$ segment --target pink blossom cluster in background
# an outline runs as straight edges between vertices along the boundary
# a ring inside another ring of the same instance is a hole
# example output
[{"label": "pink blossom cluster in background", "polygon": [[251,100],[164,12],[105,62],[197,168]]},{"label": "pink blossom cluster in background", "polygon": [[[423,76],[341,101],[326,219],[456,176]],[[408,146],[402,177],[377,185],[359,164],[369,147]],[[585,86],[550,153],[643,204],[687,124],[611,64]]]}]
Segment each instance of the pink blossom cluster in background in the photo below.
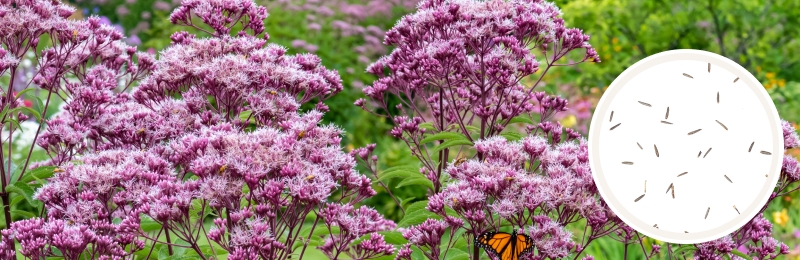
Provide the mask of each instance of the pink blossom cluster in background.
[{"label": "pink blossom cluster in background", "polygon": [[[382,43],[386,29],[377,26],[363,23],[369,17],[391,17],[395,8],[413,9],[417,4],[418,0],[367,0],[355,1],[333,0],[280,0],[268,7],[278,8],[283,11],[296,12],[307,12],[306,19],[306,26],[308,30],[317,31],[329,28],[337,33],[341,37],[362,37],[365,44],[354,47],[354,51],[359,54],[357,60],[364,65],[371,63],[375,58],[386,54],[387,49]],[[312,53],[318,50],[317,45],[299,39],[292,42],[292,47],[302,49]]]}]

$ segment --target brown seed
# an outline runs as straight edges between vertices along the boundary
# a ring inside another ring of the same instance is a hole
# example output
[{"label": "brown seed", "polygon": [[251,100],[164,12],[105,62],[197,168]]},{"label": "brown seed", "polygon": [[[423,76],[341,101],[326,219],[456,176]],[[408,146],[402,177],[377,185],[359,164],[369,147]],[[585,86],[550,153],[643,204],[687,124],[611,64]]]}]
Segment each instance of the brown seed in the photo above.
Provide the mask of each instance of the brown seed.
[{"label": "brown seed", "polygon": [[689,232],[685,231],[683,232],[687,233]]},{"label": "brown seed", "polygon": [[700,156],[702,153],[702,151],[699,151],[697,158],[700,158]]},{"label": "brown seed", "polygon": [[705,217],[706,220],[707,218],[707,217],[710,211],[710,207],[708,207]]},{"label": "brown seed", "polygon": [[726,175],[724,175],[725,178],[731,183],[732,183],[731,179]]},{"label": "brown seed", "polygon": [[643,150],[642,146],[637,142],[637,145],[641,148],[639,149]]},{"label": "brown seed", "polygon": [[646,194],[646,184],[647,180],[645,180],[644,183],[644,191]]},{"label": "brown seed", "polygon": [[655,225],[654,223],[653,227],[658,228],[656,223]]},{"label": "brown seed", "polygon": [[752,152],[751,151],[754,144],[754,142],[752,142],[748,150],[748,152]]},{"label": "brown seed", "polygon": [[665,119],[668,119],[669,113],[669,107],[667,107],[666,114],[665,115]]},{"label": "brown seed", "polygon": [[645,194],[643,194],[636,199],[635,200],[634,202],[637,202],[645,196]]},{"label": "brown seed", "polygon": [[762,151],[759,153],[767,155],[771,155],[771,153],[766,151]]},{"label": "brown seed", "polygon": [[641,104],[649,107],[653,107],[652,106],[651,104],[640,101],[637,101]]},{"label": "brown seed", "polygon": [[619,123],[614,126],[609,129],[612,130],[613,130],[618,127],[621,123]]},{"label": "brown seed", "polygon": [[720,100],[719,95],[719,91],[717,94],[717,101],[718,105],[720,101],[719,98]]},{"label": "brown seed", "polygon": [[669,125],[673,124],[673,123],[666,121],[662,120],[661,123],[667,124],[671,124]]},{"label": "brown seed", "polygon": [[727,131],[728,129],[724,124],[717,120],[714,120],[720,125]]},{"label": "brown seed", "polygon": [[659,153],[656,145],[654,144],[655,153],[657,157],[659,157]]},{"label": "brown seed", "polygon": [[705,158],[709,152],[710,152],[712,148],[709,148],[705,154],[704,153],[703,158]]},{"label": "brown seed", "polygon": [[702,130],[703,129],[698,129],[693,131],[692,131],[688,133],[688,135],[692,135]]},{"label": "brown seed", "polygon": [[672,197],[674,200],[675,196],[675,189],[673,185],[672,192]]},{"label": "brown seed", "polygon": [[739,214],[741,214],[738,209],[734,204],[733,207],[737,212]]},{"label": "brown seed", "polygon": [[739,78],[738,76],[733,82],[735,83],[736,82],[740,79]]},{"label": "brown seed", "polygon": [[694,78],[690,75],[685,73],[682,74],[685,76],[690,78]]},{"label": "brown seed", "polygon": [[684,175],[688,173],[689,172],[685,172],[680,174],[676,177],[679,177]]},{"label": "brown seed", "polygon": [[622,163],[622,164],[631,165],[635,164],[634,163],[629,161],[625,161],[623,162]]},{"label": "brown seed", "polygon": [[712,64],[708,63],[708,71],[710,74],[711,65]]},{"label": "brown seed", "polygon": [[675,183],[671,183],[666,192],[664,193],[668,193],[672,188],[673,190],[674,184]]},{"label": "brown seed", "polygon": [[609,122],[610,122],[614,119],[613,118],[614,111],[611,111]]}]

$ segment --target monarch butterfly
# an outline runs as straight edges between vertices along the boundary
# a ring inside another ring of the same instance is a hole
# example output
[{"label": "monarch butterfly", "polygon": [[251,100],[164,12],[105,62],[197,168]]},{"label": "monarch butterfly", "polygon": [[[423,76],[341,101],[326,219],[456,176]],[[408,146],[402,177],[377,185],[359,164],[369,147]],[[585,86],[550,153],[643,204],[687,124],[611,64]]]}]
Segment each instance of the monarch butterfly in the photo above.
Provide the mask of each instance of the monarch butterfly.
[{"label": "monarch butterfly", "polygon": [[530,252],[533,250],[533,243],[531,238],[524,234],[517,234],[515,229],[511,234],[503,232],[486,232],[475,238],[475,245],[483,249],[500,260],[518,260],[521,256]]}]

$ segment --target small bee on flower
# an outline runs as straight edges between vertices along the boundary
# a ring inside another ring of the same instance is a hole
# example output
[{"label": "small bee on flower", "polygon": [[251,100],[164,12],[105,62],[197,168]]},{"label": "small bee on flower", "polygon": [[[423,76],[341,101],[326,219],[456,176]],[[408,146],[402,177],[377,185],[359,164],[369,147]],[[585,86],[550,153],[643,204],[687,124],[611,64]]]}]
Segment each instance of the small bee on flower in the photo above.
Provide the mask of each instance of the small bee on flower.
[{"label": "small bee on flower", "polygon": [[466,158],[462,157],[461,157],[457,159],[454,163],[455,166],[458,166],[466,161]]},{"label": "small bee on flower", "polygon": [[304,137],[306,133],[305,130],[303,130],[299,132],[298,135],[298,139],[300,139]]},{"label": "small bee on flower", "polygon": [[56,173],[60,172],[64,172],[66,171],[60,168],[55,168],[53,172]]},{"label": "small bee on flower", "polygon": [[308,181],[313,179],[314,177],[314,175],[308,175],[308,176],[303,179],[307,181]]},{"label": "small bee on flower", "polygon": [[455,198],[452,199],[453,201],[454,206],[456,204],[458,204],[458,200]]},{"label": "small bee on flower", "polygon": [[78,35],[78,31],[77,30],[73,30],[73,40],[76,40]]},{"label": "small bee on flower", "polygon": [[276,91],[272,90],[271,91],[270,89],[269,94],[274,95],[278,94],[277,93]]},{"label": "small bee on flower", "polygon": [[141,128],[136,132],[139,134],[141,134],[145,132],[145,128]]},{"label": "small bee on flower", "polygon": [[221,175],[227,168],[227,164],[223,165],[222,165],[219,170],[218,173],[219,174]]}]

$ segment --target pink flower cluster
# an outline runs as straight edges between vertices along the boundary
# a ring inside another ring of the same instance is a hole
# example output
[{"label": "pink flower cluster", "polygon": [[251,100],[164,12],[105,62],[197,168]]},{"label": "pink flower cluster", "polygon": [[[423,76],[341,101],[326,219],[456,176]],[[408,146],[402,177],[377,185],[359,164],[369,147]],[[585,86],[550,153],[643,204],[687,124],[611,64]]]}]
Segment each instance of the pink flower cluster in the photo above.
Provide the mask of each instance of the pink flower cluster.
[{"label": "pink flower cluster", "polygon": [[[327,70],[313,54],[287,56],[284,48],[256,36],[262,33],[266,10],[250,1],[185,1],[171,16],[172,23],[194,26],[193,22],[202,21],[214,30],[206,40],[184,32],[172,35],[173,44],[158,57],[140,53],[137,65],[130,61],[133,49],[95,39],[103,35],[102,27],[94,27],[95,19],[76,24],[73,28],[85,28],[68,36],[89,40],[78,51],[59,56],[58,49],[47,57],[66,57],[61,66],[80,69],[80,81],[62,84],[68,95],[64,112],[48,122],[49,128],[37,141],[54,159],[44,163],[58,167],[51,181],[36,191],[35,198],[43,202],[48,216],[17,222],[4,232],[0,252],[3,259],[15,255],[14,240],[21,244],[20,254],[32,258],[56,256],[55,248],[67,259],[88,256],[103,259],[129,258],[148,244],[161,243],[172,251],[175,239],[186,242],[190,250],[205,258],[198,241],[212,241],[229,253],[228,259],[289,259],[300,246],[303,253],[314,235],[307,230],[306,216],[316,213],[320,219],[312,225],[318,229],[330,229],[320,250],[331,255],[345,254],[366,259],[392,254],[395,250],[376,232],[394,229],[395,225],[373,209],[358,206],[361,201],[375,195],[370,179],[356,170],[356,158],[342,150],[340,128],[319,124],[327,108],[321,101],[343,90],[337,71]],[[36,82],[43,86],[58,86],[47,73],[41,73]],[[232,27],[242,20],[246,23],[236,36],[228,36]],[[161,225],[159,231],[143,231],[142,222]],[[300,111],[300,105],[318,100],[315,110]],[[214,225],[209,231],[202,225],[208,215],[214,216]],[[102,60],[89,67],[86,62],[90,57]],[[370,237],[356,246],[352,243],[366,235]],[[126,92],[134,82],[139,84],[130,93]],[[120,71],[127,64],[127,79]]]},{"label": "pink flower cluster", "polygon": [[[446,220],[439,222],[444,227],[465,228],[468,234],[477,236],[484,232],[498,230],[500,223],[506,221],[532,238],[538,254],[547,258],[561,258],[573,253],[579,253],[589,244],[580,244],[573,241],[571,233],[565,229],[565,225],[582,218],[587,220],[589,242],[601,234],[625,225],[605,205],[599,197],[588,164],[588,147],[583,139],[552,145],[546,137],[533,135],[516,142],[510,142],[501,137],[492,137],[476,142],[475,147],[478,159],[471,159],[457,165],[451,164],[445,169],[449,177],[447,186],[440,192],[430,197],[427,208]],[[429,223],[418,227],[412,227],[404,235],[413,246],[431,246],[431,239],[438,243],[438,238],[422,239],[411,239],[418,236],[427,236]]]}]

